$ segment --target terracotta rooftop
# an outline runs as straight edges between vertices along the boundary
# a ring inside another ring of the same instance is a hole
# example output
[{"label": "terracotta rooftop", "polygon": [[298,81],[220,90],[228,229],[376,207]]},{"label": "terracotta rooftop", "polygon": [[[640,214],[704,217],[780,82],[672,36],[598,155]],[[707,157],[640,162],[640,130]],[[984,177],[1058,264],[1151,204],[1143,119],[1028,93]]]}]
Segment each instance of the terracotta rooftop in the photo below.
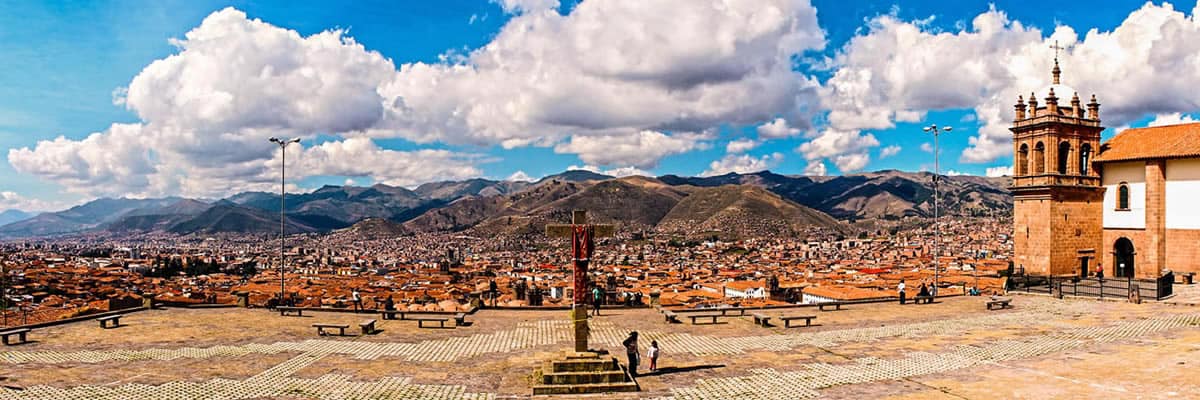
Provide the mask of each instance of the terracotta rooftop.
[{"label": "terracotta rooftop", "polygon": [[1108,162],[1151,159],[1193,157],[1200,157],[1200,123],[1183,124],[1153,127],[1126,129],[1103,144],[1095,162]]}]

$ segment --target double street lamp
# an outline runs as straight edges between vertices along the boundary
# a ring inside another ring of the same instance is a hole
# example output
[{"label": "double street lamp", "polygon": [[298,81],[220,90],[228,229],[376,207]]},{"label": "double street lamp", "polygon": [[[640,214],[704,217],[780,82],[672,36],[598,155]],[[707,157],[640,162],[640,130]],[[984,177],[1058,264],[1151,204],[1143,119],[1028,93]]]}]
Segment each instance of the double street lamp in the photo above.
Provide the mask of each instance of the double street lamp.
[{"label": "double street lamp", "polygon": [[300,142],[300,138],[294,138],[283,140],[272,136],[269,141],[276,144],[280,147],[282,157],[281,164],[281,190],[280,195],[281,199],[280,214],[280,264],[279,268],[280,280],[280,288],[279,305],[283,305],[285,298],[285,255],[284,244],[286,217],[285,212],[285,205],[286,189],[285,185],[286,169],[286,147],[291,144]]},{"label": "double street lamp", "polygon": [[935,275],[934,286],[932,290],[932,295],[936,297],[939,285],[939,269],[940,241],[941,237],[940,233],[939,214],[939,186],[940,176],[938,139],[941,133],[949,133],[953,128],[948,126],[943,127],[939,127],[935,124],[932,124],[922,129],[926,132],[932,133],[934,137],[934,146],[933,150],[935,165],[935,171],[933,179],[935,193],[934,198],[934,203],[935,231],[933,261]]}]

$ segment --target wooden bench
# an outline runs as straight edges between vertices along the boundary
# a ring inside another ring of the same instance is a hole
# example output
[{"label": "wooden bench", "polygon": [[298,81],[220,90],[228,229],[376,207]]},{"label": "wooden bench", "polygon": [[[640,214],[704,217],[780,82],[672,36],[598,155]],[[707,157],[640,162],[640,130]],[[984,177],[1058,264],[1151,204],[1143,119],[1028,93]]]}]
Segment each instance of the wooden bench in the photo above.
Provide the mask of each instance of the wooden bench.
[{"label": "wooden bench", "polygon": [[373,334],[376,330],[375,325],[377,321],[374,319],[369,319],[371,320],[366,320],[360,323],[359,325],[362,330],[362,335],[368,335]]},{"label": "wooden bench", "polygon": [[673,311],[664,309],[663,314],[667,323],[681,323],[678,319],[678,314]]},{"label": "wooden bench", "polygon": [[461,312],[455,314],[454,317],[456,325],[457,326],[463,326],[467,325],[465,320],[466,314]]},{"label": "wooden bench", "polygon": [[737,312],[739,317],[745,315],[745,308],[722,307],[715,310],[720,310],[721,316],[725,316],[730,312]]},{"label": "wooden bench", "polygon": [[764,327],[768,327],[769,325],[770,316],[760,313],[751,313],[752,316],[756,325],[760,325]]},{"label": "wooden bench", "polygon": [[[11,345],[25,343],[27,342],[26,337],[27,332],[28,333],[32,331],[27,328],[23,328],[19,329],[16,329],[0,332],[0,336],[2,339],[4,345]],[[18,336],[19,341],[15,343],[10,342],[9,337],[14,335]]]},{"label": "wooden bench", "polygon": [[[424,322],[438,322],[441,328],[446,328],[445,323],[450,319],[446,317],[428,316],[419,316],[411,319],[418,321],[419,328],[426,328]],[[450,327],[453,328],[453,326]]]},{"label": "wooden bench", "polygon": [[814,316],[782,316],[778,318],[784,322],[786,328],[791,328],[791,321],[803,319],[806,322],[805,327],[811,326],[812,320],[816,318],[815,314]]},{"label": "wooden bench", "polygon": [[686,316],[691,319],[691,323],[696,326],[697,322],[697,319],[707,318],[711,318],[711,324],[717,324],[717,317],[723,317],[723,314],[713,313],[706,313],[702,314],[693,314]]},{"label": "wooden bench", "polygon": [[826,311],[827,307],[832,307],[836,310],[840,310],[843,303],[839,302],[821,302],[823,303],[818,303],[818,307],[820,311]]},{"label": "wooden bench", "polygon": [[1011,298],[994,298],[986,303],[987,310],[993,310],[993,306],[999,309],[1011,308],[1010,304],[1012,300]]},{"label": "wooden bench", "polygon": [[300,317],[304,316],[304,309],[298,308],[289,308],[289,306],[277,306],[276,310],[280,310],[280,317],[286,316],[295,312],[296,316]]},{"label": "wooden bench", "polygon": [[[102,317],[97,319],[99,322],[101,328],[106,329],[110,328],[115,328],[120,326],[119,320],[121,316],[119,315],[111,315],[113,316]],[[109,324],[110,320],[112,322],[111,327]]]},{"label": "wooden bench", "polygon": [[339,329],[339,336],[345,336],[345,331],[350,325],[340,324],[315,323],[311,326],[317,328],[318,336],[325,336],[329,335],[324,330],[328,328],[330,329],[335,328]]},{"label": "wooden bench", "polygon": [[381,316],[381,319],[388,320],[393,320],[397,319],[395,315],[400,315],[399,319],[404,320],[406,311],[390,310],[384,310],[380,312]]},{"label": "wooden bench", "polygon": [[932,304],[934,301],[934,296],[915,296],[913,299],[913,304]]}]

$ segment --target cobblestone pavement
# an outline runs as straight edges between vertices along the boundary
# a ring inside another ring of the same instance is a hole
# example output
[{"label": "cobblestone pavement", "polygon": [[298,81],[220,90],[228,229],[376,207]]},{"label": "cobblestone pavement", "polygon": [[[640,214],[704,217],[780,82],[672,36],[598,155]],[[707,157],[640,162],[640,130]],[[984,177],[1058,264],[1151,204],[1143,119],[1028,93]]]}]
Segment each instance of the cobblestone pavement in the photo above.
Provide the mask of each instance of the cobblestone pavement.
[{"label": "cobblestone pavement", "polygon": [[[1161,314],[1149,309],[1100,320],[1087,319],[1096,302],[1038,300],[1029,301],[1021,311],[965,315],[959,318],[820,331],[793,330],[762,335],[719,337],[696,333],[641,330],[645,343],[655,339],[675,353],[687,353],[698,359],[729,359],[728,355],[762,352],[793,354],[800,350],[847,354],[833,360],[816,360],[734,369],[720,376],[693,379],[646,395],[660,399],[774,399],[819,398],[829,388],[889,382],[1035,358],[1133,339],[1142,339],[1200,328],[1200,314],[1180,307]],[[21,388],[0,387],[0,399],[191,399],[313,398],[332,399],[490,399],[513,396],[463,381],[437,380],[433,383],[418,383],[410,376],[386,376],[369,380],[344,369],[318,375],[299,373],[336,355],[356,361],[397,358],[416,368],[472,367],[454,361],[470,361],[481,357],[526,354],[539,347],[555,347],[570,342],[568,323],[557,319],[521,322],[511,329],[405,343],[350,340],[312,340],[205,347],[59,351],[0,351],[0,365],[27,367],[90,364],[120,368],[120,363],[153,360],[164,362],[270,354],[292,357],[245,379],[172,380],[165,384],[121,383],[68,386],[39,384]],[[930,351],[900,350],[882,357],[852,352],[848,349],[926,340],[933,336],[954,339],[967,333],[1000,332],[983,340],[961,341],[946,346],[935,340]],[[618,346],[629,326],[601,320],[593,322],[593,340],[603,346]],[[513,368],[529,369],[529,363],[515,363]]]}]

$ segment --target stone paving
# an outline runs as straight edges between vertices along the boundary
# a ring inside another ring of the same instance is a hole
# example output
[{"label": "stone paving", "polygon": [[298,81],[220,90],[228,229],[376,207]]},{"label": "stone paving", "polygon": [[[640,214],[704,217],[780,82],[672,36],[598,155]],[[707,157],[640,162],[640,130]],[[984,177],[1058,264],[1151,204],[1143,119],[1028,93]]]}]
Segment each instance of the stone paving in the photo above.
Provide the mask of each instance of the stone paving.
[{"label": "stone paving", "polygon": [[[936,377],[982,366],[997,365],[1098,348],[1140,339],[1138,346],[1199,346],[1192,338],[1200,337],[1200,313],[1193,308],[1020,298],[1018,310],[966,313],[954,318],[912,322],[907,313],[919,314],[931,309],[898,308],[894,321],[877,326],[824,329],[748,329],[739,318],[726,327],[663,325],[651,310],[593,322],[593,340],[599,347],[616,348],[632,326],[640,329],[644,346],[654,339],[671,352],[676,363],[721,361],[723,369],[668,378],[644,377],[644,393],[620,396],[662,399],[782,399],[827,397],[830,388],[848,388],[846,397],[859,398],[853,388],[886,387],[918,377]],[[547,355],[570,342],[569,326],[563,320],[549,319],[511,323],[511,328],[405,342],[327,339],[235,344],[201,347],[114,348],[105,350],[75,349],[38,350],[39,344],[28,350],[0,349],[0,364],[23,368],[20,378],[53,372],[56,365],[85,368],[89,365],[119,371],[123,362],[157,362],[187,370],[188,360],[235,360],[239,357],[269,354],[291,358],[247,378],[173,379],[162,385],[120,381],[111,383],[10,385],[4,381],[4,368],[0,368],[0,399],[97,399],[184,398],[211,399],[291,398],[353,399],[382,398],[415,399],[488,399],[526,396],[527,388],[517,380],[496,382],[496,373],[524,376]],[[365,380],[353,364],[402,361],[398,376],[391,372]],[[479,379],[415,379],[416,372],[429,369],[466,371]],[[764,352],[792,357],[788,362],[756,362]],[[341,369],[328,367],[334,355],[347,357],[337,363]],[[1181,332],[1195,333],[1182,342],[1171,337]],[[729,336],[710,335],[720,329],[741,333]],[[939,391],[919,392],[917,398],[945,394]],[[842,311],[839,318],[853,319],[855,313]]]}]

